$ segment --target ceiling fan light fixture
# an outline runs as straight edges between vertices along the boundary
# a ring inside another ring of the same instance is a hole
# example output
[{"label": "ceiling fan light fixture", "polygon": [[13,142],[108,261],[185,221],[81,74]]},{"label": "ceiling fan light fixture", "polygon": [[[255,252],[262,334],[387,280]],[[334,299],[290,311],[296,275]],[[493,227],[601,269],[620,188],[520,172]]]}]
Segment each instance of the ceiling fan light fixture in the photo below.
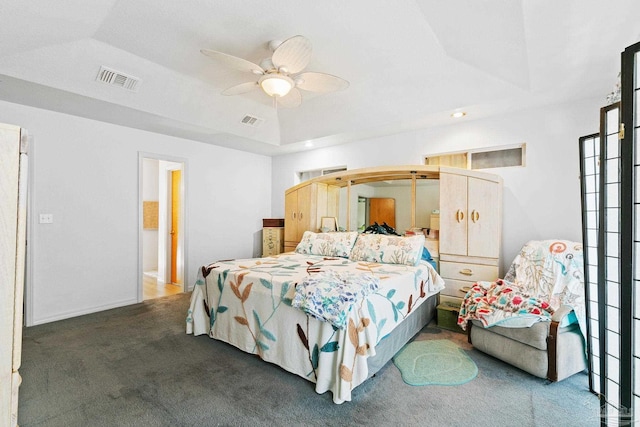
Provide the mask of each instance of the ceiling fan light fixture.
[{"label": "ceiling fan light fixture", "polygon": [[222,91],[221,94],[227,96],[244,94],[253,91],[259,87],[267,96],[271,97],[275,108],[279,106],[290,108],[298,107],[302,101],[302,91],[322,94],[346,89],[349,85],[348,81],[329,74],[311,71],[304,71],[311,59],[312,44],[305,36],[297,35],[282,41],[273,41],[268,44],[273,53],[258,64],[226,53],[207,49],[199,50],[205,55],[230,68],[255,75],[250,81],[234,85]]},{"label": "ceiling fan light fixture", "polygon": [[294,86],[295,84],[293,80],[287,76],[278,74],[270,74],[262,77],[259,82],[260,86],[266,94],[272,97],[276,96],[283,97],[287,95]]}]

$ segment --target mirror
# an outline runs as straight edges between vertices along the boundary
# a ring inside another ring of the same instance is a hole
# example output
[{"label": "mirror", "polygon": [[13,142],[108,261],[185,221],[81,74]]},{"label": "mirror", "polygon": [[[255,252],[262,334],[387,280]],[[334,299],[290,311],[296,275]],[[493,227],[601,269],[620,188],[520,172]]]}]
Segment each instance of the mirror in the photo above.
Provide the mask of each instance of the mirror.
[{"label": "mirror", "polygon": [[[402,234],[411,227],[412,211],[412,201],[411,180],[391,180],[351,185],[350,200],[347,202],[347,187],[340,188],[338,225],[342,228],[352,231],[356,230],[362,232],[369,224],[370,199],[383,198],[391,198],[395,200],[395,228],[398,233]],[[439,209],[439,179],[417,179],[416,184],[416,204],[415,227],[420,228],[429,228],[430,215],[433,210]],[[349,218],[347,218],[347,206],[349,206]]]}]

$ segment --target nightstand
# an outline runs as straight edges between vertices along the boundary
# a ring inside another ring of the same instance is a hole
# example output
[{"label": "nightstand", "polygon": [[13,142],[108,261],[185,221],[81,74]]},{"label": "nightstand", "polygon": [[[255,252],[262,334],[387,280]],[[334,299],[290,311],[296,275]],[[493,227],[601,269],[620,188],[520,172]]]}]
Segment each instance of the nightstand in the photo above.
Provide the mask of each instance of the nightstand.
[{"label": "nightstand", "polygon": [[262,257],[276,255],[284,252],[284,219],[263,219],[263,250]]}]

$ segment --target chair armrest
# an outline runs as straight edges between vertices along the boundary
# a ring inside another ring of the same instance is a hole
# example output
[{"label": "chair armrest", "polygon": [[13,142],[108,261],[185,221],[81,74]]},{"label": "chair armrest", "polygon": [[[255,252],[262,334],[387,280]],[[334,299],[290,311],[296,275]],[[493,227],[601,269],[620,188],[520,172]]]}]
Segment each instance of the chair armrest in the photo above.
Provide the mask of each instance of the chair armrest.
[{"label": "chair armrest", "polygon": [[561,323],[562,320],[573,311],[573,308],[567,305],[562,305],[556,310],[552,316],[551,321]]},{"label": "chair armrest", "polygon": [[572,307],[565,305],[561,305],[554,313],[551,320],[549,330],[549,334],[547,338],[548,366],[547,379],[553,382],[558,381],[557,347],[558,343],[558,330],[563,319],[573,311]]}]

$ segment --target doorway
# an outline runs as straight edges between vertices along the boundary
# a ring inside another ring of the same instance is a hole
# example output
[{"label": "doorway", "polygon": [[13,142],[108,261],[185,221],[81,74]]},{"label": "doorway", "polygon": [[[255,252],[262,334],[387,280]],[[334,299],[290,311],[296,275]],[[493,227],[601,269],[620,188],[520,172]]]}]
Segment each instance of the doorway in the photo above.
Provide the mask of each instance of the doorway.
[{"label": "doorway", "polygon": [[139,247],[139,281],[138,300],[142,301],[184,292],[186,235],[185,234],[185,160],[145,153],[140,153],[140,183],[139,200],[141,213]]}]

